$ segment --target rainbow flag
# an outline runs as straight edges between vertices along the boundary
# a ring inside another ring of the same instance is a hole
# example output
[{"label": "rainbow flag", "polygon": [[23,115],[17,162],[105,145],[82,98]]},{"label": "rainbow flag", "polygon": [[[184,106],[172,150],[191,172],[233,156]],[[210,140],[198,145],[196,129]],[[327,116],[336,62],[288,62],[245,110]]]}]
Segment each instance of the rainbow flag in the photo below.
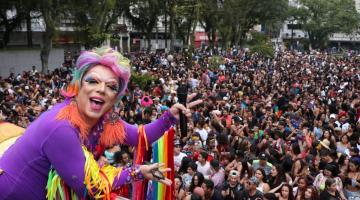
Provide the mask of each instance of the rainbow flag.
[{"label": "rainbow flag", "polygon": [[165,133],[157,142],[153,143],[153,162],[155,163],[160,162],[158,163],[163,163],[165,164],[165,168],[171,168],[171,172],[167,172],[165,175],[168,179],[172,180],[173,184],[171,186],[167,186],[161,183],[155,182],[153,182],[151,186],[152,188],[151,200],[172,200],[175,198],[174,193],[174,130],[172,127],[169,131],[165,132]]}]

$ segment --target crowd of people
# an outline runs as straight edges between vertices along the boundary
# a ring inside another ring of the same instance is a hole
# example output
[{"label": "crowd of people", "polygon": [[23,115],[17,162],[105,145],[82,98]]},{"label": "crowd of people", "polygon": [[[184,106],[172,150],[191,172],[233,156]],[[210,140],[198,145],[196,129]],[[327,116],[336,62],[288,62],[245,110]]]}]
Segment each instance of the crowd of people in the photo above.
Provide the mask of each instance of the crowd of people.
[{"label": "crowd of people", "polygon": [[[186,85],[191,93],[198,93],[197,97],[205,102],[192,110],[192,119],[188,121],[188,133],[182,136],[177,125],[174,154],[175,166],[175,191],[177,200],[188,199],[240,200],[271,199],[289,200],[348,199],[360,199],[360,140],[359,136],[360,130],[360,58],[354,54],[338,57],[322,52],[301,53],[286,51],[277,53],[274,58],[267,58],[241,50],[233,50],[214,56],[205,52],[201,52],[168,55],[162,53],[132,55],[131,60],[134,73],[151,75],[152,79],[144,88],[131,81],[128,90],[117,107],[118,114],[128,122],[134,124],[146,124],[155,120],[174,103],[178,102],[177,89],[180,85]],[[71,79],[71,67],[62,67],[48,74],[41,74],[33,66],[30,71],[0,79],[0,120],[11,122],[26,128],[41,113],[49,109],[64,98],[61,94],[62,89]],[[106,151],[99,161],[121,166],[132,165],[133,149],[120,145],[116,145]],[[131,186],[119,191],[122,196],[130,197]],[[220,58],[220,62],[213,62],[215,56]]]}]

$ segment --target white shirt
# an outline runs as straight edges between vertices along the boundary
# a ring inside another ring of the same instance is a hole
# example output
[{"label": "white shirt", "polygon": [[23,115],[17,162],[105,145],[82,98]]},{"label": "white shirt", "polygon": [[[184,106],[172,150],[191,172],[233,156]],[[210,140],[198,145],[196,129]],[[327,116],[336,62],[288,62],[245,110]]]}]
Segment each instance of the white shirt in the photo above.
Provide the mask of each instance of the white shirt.
[{"label": "white shirt", "polygon": [[199,80],[192,78],[190,81],[190,82],[192,89],[193,89],[197,87],[198,87],[199,81]]},{"label": "white shirt", "polygon": [[176,169],[177,167],[177,169],[181,166],[181,162],[183,158],[187,156],[185,153],[181,152],[180,151],[179,155],[175,156],[177,155],[174,155],[174,163]]},{"label": "white shirt", "polygon": [[206,162],[205,165],[203,165],[198,161],[196,162],[197,166],[197,171],[203,174],[205,178],[207,178],[211,175],[210,164],[209,162]]},{"label": "white shirt", "polygon": [[204,129],[200,129],[196,128],[195,131],[196,133],[197,131],[200,135],[202,141],[206,141],[208,137],[208,132]]}]

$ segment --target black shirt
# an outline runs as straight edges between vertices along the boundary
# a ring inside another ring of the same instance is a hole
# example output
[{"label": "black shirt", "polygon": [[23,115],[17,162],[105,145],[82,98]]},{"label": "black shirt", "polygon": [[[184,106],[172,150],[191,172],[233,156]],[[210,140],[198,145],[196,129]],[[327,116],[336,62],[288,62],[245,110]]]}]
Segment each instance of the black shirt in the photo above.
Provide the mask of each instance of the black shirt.
[{"label": "black shirt", "polygon": [[232,187],[228,184],[230,183],[225,182],[224,186],[223,187],[222,191],[223,191],[227,192],[225,191],[229,190],[229,195],[228,195],[223,199],[226,200],[235,200],[236,194],[240,192],[241,191],[243,187],[239,184],[235,185],[237,186]]},{"label": "black shirt", "polygon": [[223,200],[223,198],[221,194],[218,190],[215,189],[213,194],[210,198],[210,200]]},{"label": "black shirt", "polygon": [[340,195],[338,191],[336,191],[335,196],[331,195],[327,190],[324,190],[324,191],[320,193],[320,199],[327,200],[341,200]]},{"label": "black shirt", "polygon": [[263,199],[263,195],[260,191],[256,190],[256,193],[253,195],[251,197],[247,190],[244,190],[242,191],[237,194],[235,199],[238,200],[259,200]]}]

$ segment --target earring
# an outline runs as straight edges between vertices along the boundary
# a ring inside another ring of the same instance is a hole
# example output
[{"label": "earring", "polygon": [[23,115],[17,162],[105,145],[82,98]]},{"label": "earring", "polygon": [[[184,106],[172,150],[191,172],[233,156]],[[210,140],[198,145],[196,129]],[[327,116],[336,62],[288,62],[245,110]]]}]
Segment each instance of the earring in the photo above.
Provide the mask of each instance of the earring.
[{"label": "earring", "polygon": [[121,122],[119,114],[116,111],[115,107],[113,107],[110,112],[109,112],[107,117],[108,118],[104,120],[103,134],[102,132],[100,139],[100,143],[102,146],[109,147],[115,144],[123,144],[125,140],[125,135],[123,123]]}]

